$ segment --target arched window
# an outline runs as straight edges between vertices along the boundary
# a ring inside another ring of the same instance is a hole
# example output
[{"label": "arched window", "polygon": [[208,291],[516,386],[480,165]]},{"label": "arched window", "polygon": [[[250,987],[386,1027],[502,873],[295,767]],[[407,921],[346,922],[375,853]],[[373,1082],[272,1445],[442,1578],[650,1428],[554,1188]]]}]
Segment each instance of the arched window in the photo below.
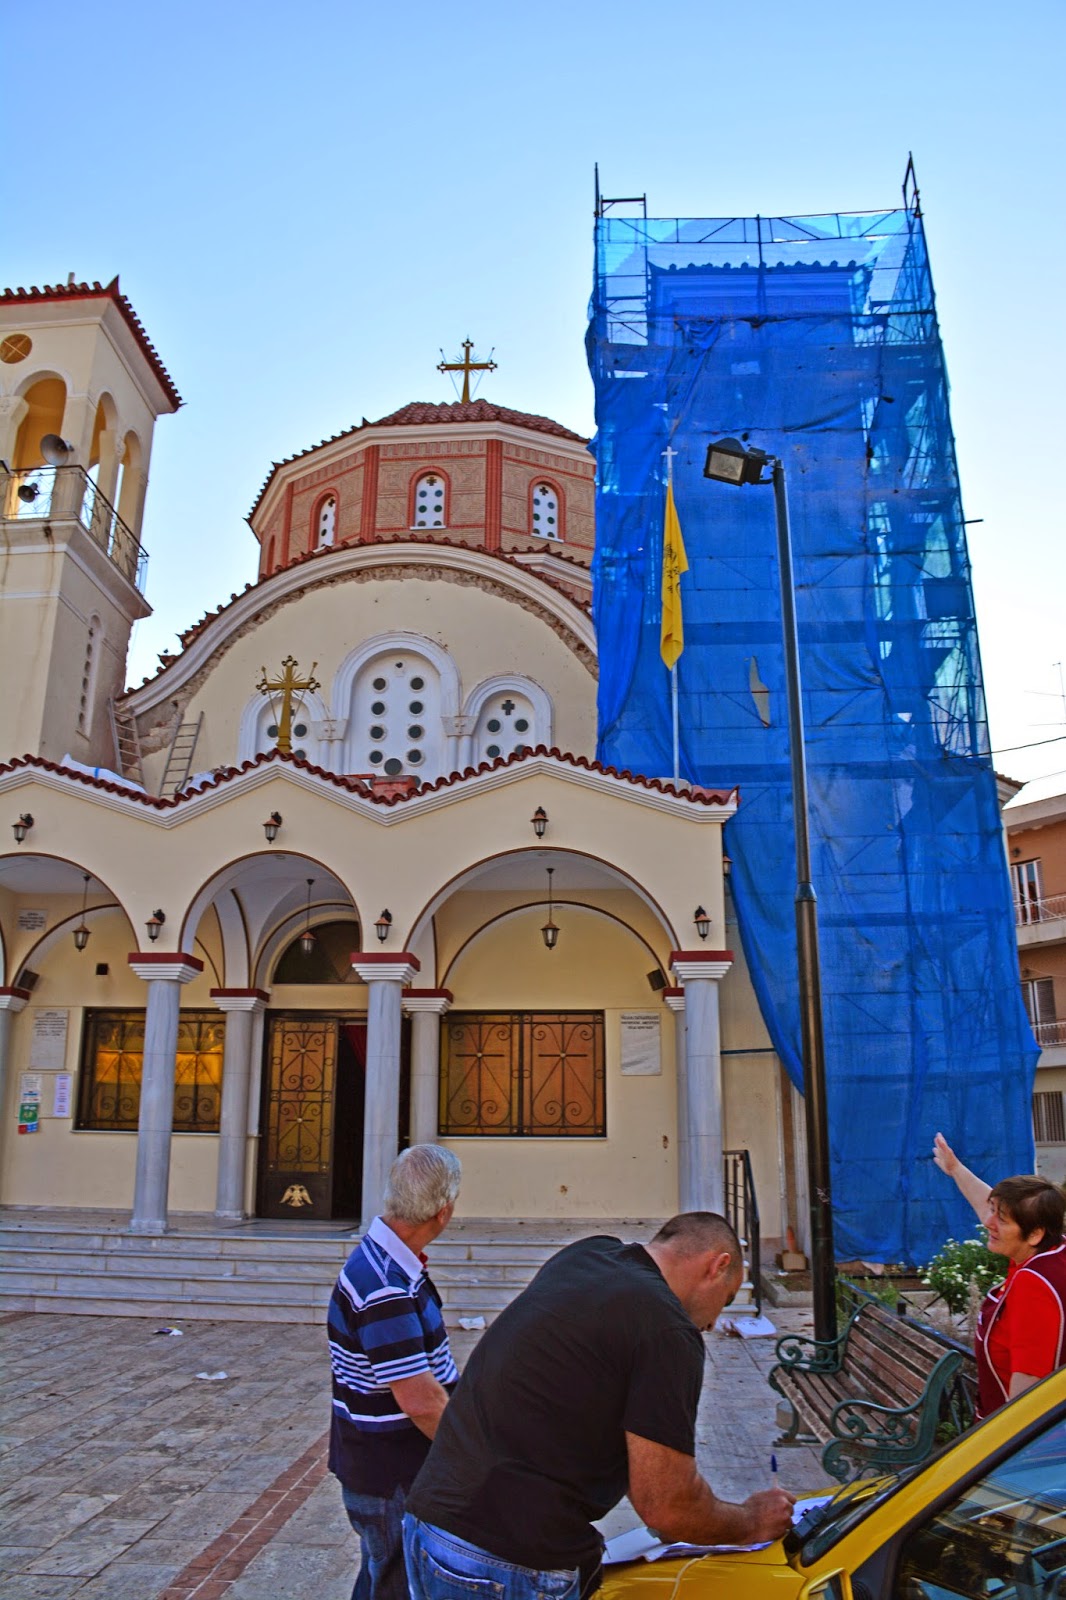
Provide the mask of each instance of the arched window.
[{"label": "arched window", "polygon": [[414,508],[412,527],[417,528],[444,528],[446,524],[446,485],[442,474],[430,472],[417,479],[414,492]]},{"label": "arched window", "polygon": [[535,484],[532,495],[530,531],[533,535],[556,539],[561,538],[561,528],[559,498],[556,490],[548,483]]},{"label": "arched window", "polygon": [[443,736],[440,677],[435,667],[419,654],[400,648],[381,653],[362,666],[356,678],[352,703],[349,743],[353,771],[385,776],[412,775],[428,778],[439,776],[443,755]]},{"label": "arched window", "polygon": [[330,494],[321,501],[317,513],[315,547],[321,548],[334,545],[336,530],[337,504],[336,495]]},{"label": "arched window", "polygon": [[[239,740],[238,760],[248,760],[260,753],[268,753],[277,748],[278,728],[277,717],[280,711],[280,701],[260,696],[249,704],[243,717]],[[322,716],[322,711],[315,703],[300,700],[293,703],[291,737],[293,755],[317,765],[324,764],[323,757],[328,746],[323,747],[315,734],[314,721]]]},{"label": "arched window", "polygon": [[522,687],[519,681],[510,680],[490,689],[481,701],[473,734],[473,755],[475,764],[487,762],[550,742],[550,702],[546,705],[547,697],[533,685]]}]

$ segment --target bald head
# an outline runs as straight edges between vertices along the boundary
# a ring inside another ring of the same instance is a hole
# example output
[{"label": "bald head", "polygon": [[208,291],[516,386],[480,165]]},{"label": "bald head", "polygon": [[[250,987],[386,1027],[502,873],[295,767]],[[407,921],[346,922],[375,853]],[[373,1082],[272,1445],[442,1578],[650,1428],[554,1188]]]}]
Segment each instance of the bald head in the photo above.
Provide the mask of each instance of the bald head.
[{"label": "bald head", "polygon": [[711,1253],[729,1255],[733,1266],[739,1270],[743,1264],[742,1248],[736,1233],[728,1221],[718,1213],[700,1211],[676,1215],[665,1223],[651,1241],[653,1245],[665,1247],[679,1259]]}]

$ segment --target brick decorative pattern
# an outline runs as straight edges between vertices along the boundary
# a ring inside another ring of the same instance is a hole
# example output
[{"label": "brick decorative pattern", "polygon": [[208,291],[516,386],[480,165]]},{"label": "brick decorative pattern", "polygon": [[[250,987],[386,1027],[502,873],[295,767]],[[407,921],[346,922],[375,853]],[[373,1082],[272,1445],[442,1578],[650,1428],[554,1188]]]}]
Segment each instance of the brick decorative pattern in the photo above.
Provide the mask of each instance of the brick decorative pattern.
[{"label": "brick decorative pattern", "polygon": [[327,1434],[279,1475],[237,1519],[179,1572],[159,1595],[158,1600],[221,1600],[255,1557],[304,1504],[326,1475],[328,1440]]}]

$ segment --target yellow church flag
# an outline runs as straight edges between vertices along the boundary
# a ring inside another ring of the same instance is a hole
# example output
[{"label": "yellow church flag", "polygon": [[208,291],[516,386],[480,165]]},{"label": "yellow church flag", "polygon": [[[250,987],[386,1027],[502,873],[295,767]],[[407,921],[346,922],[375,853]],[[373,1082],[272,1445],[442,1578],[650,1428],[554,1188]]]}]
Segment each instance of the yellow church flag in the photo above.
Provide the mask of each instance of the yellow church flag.
[{"label": "yellow church flag", "polygon": [[688,571],[688,563],[673,494],[672,481],[668,481],[665,504],[661,591],[661,629],[660,652],[664,662],[669,669],[674,667],[684,648],[683,625],[680,585],[681,575]]}]

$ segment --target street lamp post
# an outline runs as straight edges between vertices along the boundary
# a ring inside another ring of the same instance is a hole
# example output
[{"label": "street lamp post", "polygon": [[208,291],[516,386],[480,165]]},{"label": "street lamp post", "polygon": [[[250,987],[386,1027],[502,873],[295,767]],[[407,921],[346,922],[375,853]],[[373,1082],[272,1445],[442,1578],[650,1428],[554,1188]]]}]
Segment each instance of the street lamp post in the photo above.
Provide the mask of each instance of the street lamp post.
[{"label": "street lamp post", "polygon": [[[837,1331],[827,1104],[816,895],[811,880],[807,777],[791,539],[784,467],[780,459],[729,438],[709,445],[704,473],[709,478],[735,485],[773,483],[789,727],[791,782],[796,861],[795,919],[796,923],[809,1192],[814,1329],[817,1341],[833,1340]],[[770,480],[762,475],[769,466]]]}]

